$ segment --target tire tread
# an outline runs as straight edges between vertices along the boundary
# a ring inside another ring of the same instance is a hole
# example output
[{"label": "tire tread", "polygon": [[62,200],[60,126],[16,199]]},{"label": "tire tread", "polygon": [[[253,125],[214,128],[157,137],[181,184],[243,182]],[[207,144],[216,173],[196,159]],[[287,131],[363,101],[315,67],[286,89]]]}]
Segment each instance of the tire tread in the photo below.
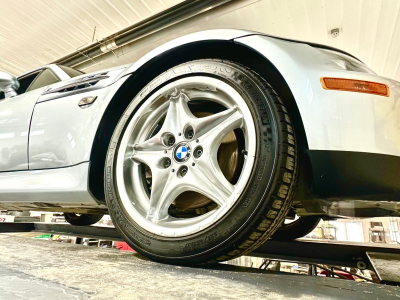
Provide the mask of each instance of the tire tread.
[{"label": "tire tread", "polygon": [[[272,208],[267,206],[265,211],[260,218],[256,227],[251,227],[247,234],[248,238],[238,246],[234,246],[227,250],[225,255],[218,257],[215,261],[221,261],[230,260],[250,253],[267,241],[274,232],[278,230],[282,223],[282,221],[290,210],[294,197],[294,191],[297,184],[297,174],[298,170],[297,153],[297,149],[295,141],[295,137],[290,117],[287,111],[278,95],[265,79],[248,68],[242,65],[248,72],[253,74],[256,79],[263,83],[263,90],[273,97],[273,101],[277,118],[277,123],[281,124],[282,128],[280,131],[282,141],[280,144],[280,148],[279,152],[280,158],[283,163],[281,165],[287,167],[280,167],[274,184],[278,185],[269,196],[275,199],[272,204]],[[282,186],[287,192],[284,198],[278,194]],[[290,147],[294,148],[290,154],[287,149]],[[259,238],[254,238],[256,233]],[[285,200],[282,205],[282,199]],[[293,167],[288,168],[291,164]],[[281,201],[278,205],[277,201]],[[280,207],[275,209],[276,206]]]}]

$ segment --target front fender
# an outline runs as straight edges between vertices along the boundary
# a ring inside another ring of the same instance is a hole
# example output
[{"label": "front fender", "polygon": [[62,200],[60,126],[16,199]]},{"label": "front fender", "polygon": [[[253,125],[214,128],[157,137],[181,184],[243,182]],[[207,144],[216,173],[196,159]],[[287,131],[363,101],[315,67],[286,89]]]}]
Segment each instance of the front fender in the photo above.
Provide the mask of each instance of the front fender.
[{"label": "front fender", "polygon": [[[123,76],[111,85],[104,88],[71,95],[49,101],[40,102],[39,100],[34,109],[31,122],[29,142],[29,169],[35,169],[58,168],[76,165],[85,162],[89,162],[94,139],[99,125],[108,106],[115,94],[127,79],[130,76]],[[96,101],[88,107],[78,107],[78,103],[83,97],[93,96],[97,97]]]},{"label": "front fender", "polygon": [[[310,150],[346,151],[376,153],[400,156],[400,111],[400,83],[377,75],[371,71],[359,61],[353,61],[354,64],[360,64],[359,71],[349,70],[341,67],[340,57],[336,56],[337,50],[333,55],[318,47],[303,43],[290,41],[259,35],[253,35],[236,39],[234,42],[247,46],[261,54],[272,63],[285,79],[293,95],[297,105],[303,122],[308,144]],[[387,84],[390,88],[390,96],[386,97],[363,93],[329,90],[323,88],[320,81],[320,77],[335,77],[369,81]]]},{"label": "front fender", "polygon": [[216,30],[211,30],[193,33],[176,39],[168,42],[159,47],[156,48],[145,55],[133,64],[126,70],[125,74],[133,73],[139,69],[147,63],[156,57],[165,53],[170,50],[177,48],[181,46],[197,42],[208,41],[227,41],[232,40],[237,38],[254,34],[259,34],[251,31],[244,30],[230,29],[218,29]]}]

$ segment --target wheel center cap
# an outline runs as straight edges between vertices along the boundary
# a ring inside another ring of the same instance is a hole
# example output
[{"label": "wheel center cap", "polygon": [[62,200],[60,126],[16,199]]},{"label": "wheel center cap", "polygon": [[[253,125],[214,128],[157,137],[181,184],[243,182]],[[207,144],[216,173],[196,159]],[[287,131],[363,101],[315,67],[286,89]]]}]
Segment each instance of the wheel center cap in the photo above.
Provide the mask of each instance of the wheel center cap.
[{"label": "wheel center cap", "polygon": [[181,163],[185,162],[190,158],[191,154],[191,148],[189,143],[183,142],[177,145],[174,150],[174,160],[179,163]]}]

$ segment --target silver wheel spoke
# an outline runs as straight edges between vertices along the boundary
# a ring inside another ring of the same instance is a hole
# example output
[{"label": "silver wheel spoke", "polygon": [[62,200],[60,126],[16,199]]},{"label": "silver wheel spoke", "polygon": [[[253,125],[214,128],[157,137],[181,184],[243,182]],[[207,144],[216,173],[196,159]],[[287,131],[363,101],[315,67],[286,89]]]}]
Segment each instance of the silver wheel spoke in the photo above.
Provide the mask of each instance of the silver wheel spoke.
[{"label": "silver wheel spoke", "polygon": [[189,171],[191,176],[188,176],[188,181],[190,184],[191,190],[195,191],[206,196],[215,202],[220,206],[224,206],[234,190],[234,186],[227,181],[218,167],[218,170],[214,171],[212,167],[208,166],[202,163],[197,165],[199,168],[193,168]]},{"label": "silver wheel spoke", "polygon": [[165,159],[170,159],[164,155],[164,151],[137,151],[132,155],[131,159],[137,163],[143,163],[150,167],[152,177],[152,188],[150,196],[149,207],[147,218],[153,222],[156,222],[160,219],[167,217],[168,208],[176,196],[174,196],[174,186],[172,172],[172,167],[165,167],[164,163]]},{"label": "silver wheel spoke", "polygon": [[[144,163],[149,166],[152,172],[152,189],[150,199],[150,207],[147,216],[148,219],[155,223],[168,217],[168,209],[176,197],[180,194],[186,191],[194,191],[206,196],[221,206],[225,205],[234,190],[234,186],[225,178],[218,165],[217,156],[218,147],[224,136],[234,129],[242,126],[242,116],[238,111],[236,106],[216,114],[203,118],[196,118],[190,111],[187,105],[189,98],[184,94],[180,92],[179,96],[170,98],[170,103],[164,123],[159,133],[144,142],[134,146],[134,153],[131,159],[138,163]],[[171,133],[181,132],[181,128],[187,125],[191,125],[195,129],[196,137],[202,137],[202,145],[206,146],[207,150],[198,160],[197,168],[191,168],[188,175],[180,178],[168,168],[163,167],[162,161],[165,156],[164,151],[166,148],[162,141],[162,134],[166,132]]]},{"label": "silver wheel spoke", "polygon": [[149,166],[153,173],[153,168],[157,168],[162,166],[158,166],[161,162],[162,158],[165,157],[164,151],[137,151],[136,148],[133,154],[132,153],[131,159],[137,163],[143,163]]},{"label": "silver wheel spoke", "polygon": [[166,132],[170,132],[175,134],[181,132],[186,123],[188,123],[191,119],[195,118],[188,107],[187,103],[189,99],[184,93],[180,93],[177,97],[171,96],[170,99],[170,104],[168,110],[163,127],[162,127],[161,131]]},{"label": "silver wheel spoke", "polygon": [[233,130],[237,128],[241,128],[243,121],[243,117],[239,111],[235,110],[231,110],[227,116],[224,116],[218,120],[222,120],[216,126],[212,127],[205,133],[200,137],[200,142],[203,147],[209,149],[210,153],[215,153],[215,157],[218,150],[219,145],[226,135]]},{"label": "silver wheel spoke", "polygon": [[[229,125],[233,122],[239,124],[241,123],[237,121],[242,119],[242,115],[238,112],[237,107],[233,107],[218,113],[207,117],[192,119],[190,123],[195,130],[195,138],[199,138],[210,131],[214,129],[219,130],[223,132],[225,127],[230,127]],[[226,134],[229,132],[227,130]],[[239,126],[235,127],[238,128]]]},{"label": "silver wheel spoke", "polygon": [[147,218],[154,223],[156,223],[160,220],[168,217],[168,209],[171,204],[176,197],[177,196],[176,191],[175,182],[176,178],[174,176],[175,174],[171,172],[171,168],[167,169],[159,169],[155,172],[152,172],[152,189],[150,199],[150,208],[148,212]]},{"label": "silver wheel spoke", "polygon": [[158,134],[153,137],[141,143],[134,146],[134,150],[141,151],[152,151],[163,150],[167,147],[163,144],[161,137],[161,134]]}]

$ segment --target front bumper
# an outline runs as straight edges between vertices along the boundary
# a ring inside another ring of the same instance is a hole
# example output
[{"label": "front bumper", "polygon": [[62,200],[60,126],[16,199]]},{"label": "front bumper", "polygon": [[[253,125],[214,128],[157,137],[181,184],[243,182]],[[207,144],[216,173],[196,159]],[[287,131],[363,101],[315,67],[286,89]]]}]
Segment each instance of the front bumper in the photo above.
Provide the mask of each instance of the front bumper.
[{"label": "front bumper", "polygon": [[[234,41],[254,49],[267,58],[276,68],[284,78],[295,100],[304,129],[311,172],[305,176],[306,182],[310,183],[311,193],[306,189],[299,198],[310,199],[316,196],[322,199],[352,200],[375,200],[400,201],[400,83],[396,81],[376,75],[360,62],[350,58],[346,59],[329,51],[301,43],[285,41],[264,36],[253,35],[237,39]],[[390,89],[390,97],[363,93],[332,90],[325,90],[320,83],[321,77],[329,77],[362,80],[387,84]]]},{"label": "front bumper", "polygon": [[313,190],[314,194],[321,198],[337,200],[371,200],[400,201],[400,157],[396,156],[380,154],[358,152],[342,151],[332,151],[310,150],[308,154],[311,162],[312,175],[313,179]]}]

